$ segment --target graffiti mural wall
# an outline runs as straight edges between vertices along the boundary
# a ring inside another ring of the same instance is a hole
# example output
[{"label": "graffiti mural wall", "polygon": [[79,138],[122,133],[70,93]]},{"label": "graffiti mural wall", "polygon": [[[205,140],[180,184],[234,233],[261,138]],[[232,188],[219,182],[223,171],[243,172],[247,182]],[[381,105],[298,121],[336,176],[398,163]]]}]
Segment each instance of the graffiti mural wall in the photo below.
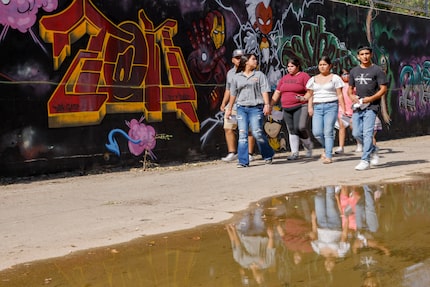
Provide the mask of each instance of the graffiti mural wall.
[{"label": "graffiti mural wall", "polygon": [[430,117],[430,53],[427,48],[430,37],[429,20],[323,0],[293,1],[258,0],[170,0],[148,1],[79,0],[69,1],[47,0],[0,0],[0,175],[24,175],[80,169],[85,170],[103,167],[139,165],[143,157],[160,162],[187,161],[217,158],[226,152],[222,114],[219,109],[223,96],[226,73],[231,68],[231,54],[234,49],[240,48],[258,55],[260,68],[267,76],[273,88],[286,71],[285,64],[289,56],[299,57],[306,72],[313,74],[317,72],[317,59],[322,55],[329,55],[335,63],[334,73],[357,65],[356,48],[364,43],[374,48],[374,61],[383,67],[389,78],[389,91],[386,96],[387,124],[378,136],[380,140],[429,134],[428,121]]}]

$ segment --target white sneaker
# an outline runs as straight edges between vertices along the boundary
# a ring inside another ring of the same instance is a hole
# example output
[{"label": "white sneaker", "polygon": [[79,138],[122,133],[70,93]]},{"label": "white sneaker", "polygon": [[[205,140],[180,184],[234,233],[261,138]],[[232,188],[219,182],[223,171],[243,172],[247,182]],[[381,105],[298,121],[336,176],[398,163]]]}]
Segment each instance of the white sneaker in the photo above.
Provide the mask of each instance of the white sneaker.
[{"label": "white sneaker", "polygon": [[238,157],[237,153],[230,153],[225,157],[221,158],[221,160],[226,162],[230,162],[237,159]]},{"label": "white sneaker", "polygon": [[335,150],[335,154],[343,154],[344,152],[344,151],[343,147],[339,147]]},{"label": "white sneaker", "polygon": [[355,152],[358,153],[363,151],[363,147],[361,143],[358,143],[356,148]]},{"label": "white sneaker", "polygon": [[359,164],[356,167],[355,165],[355,170],[362,171],[370,168],[370,166],[369,162],[365,161],[366,160],[361,160]]},{"label": "white sneaker", "polygon": [[291,153],[288,157],[287,155],[287,160],[295,160],[299,159],[299,153],[297,152],[293,152],[295,153]]},{"label": "white sneaker", "polygon": [[254,159],[253,155],[249,154],[249,162],[255,161],[254,160]]},{"label": "white sneaker", "polygon": [[373,166],[377,166],[379,163],[379,158],[378,153],[377,155],[376,153],[371,156],[370,164]]},{"label": "white sneaker", "polygon": [[375,166],[379,164],[379,159],[378,150],[377,146],[375,150],[371,155],[370,165]]}]

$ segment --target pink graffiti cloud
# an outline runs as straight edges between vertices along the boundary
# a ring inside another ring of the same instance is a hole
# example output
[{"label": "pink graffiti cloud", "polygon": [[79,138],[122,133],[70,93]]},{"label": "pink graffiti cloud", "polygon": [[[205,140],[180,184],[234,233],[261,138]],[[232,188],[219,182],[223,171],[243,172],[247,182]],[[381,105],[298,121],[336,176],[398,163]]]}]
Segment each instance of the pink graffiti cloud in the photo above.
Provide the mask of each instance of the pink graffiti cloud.
[{"label": "pink graffiti cloud", "polygon": [[58,0],[0,0],[0,24],[6,27],[10,27],[18,30],[23,33],[27,32],[35,23],[37,19],[37,14],[39,9],[42,9],[47,12],[51,12],[58,7]]},{"label": "pink graffiti cloud", "polygon": [[140,120],[133,119],[129,122],[125,122],[130,129],[128,133],[131,139],[136,140],[140,140],[139,144],[135,144],[129,141],[128,146],[131,153],[137,156],[143,153],[145,150],[148,151],[151,157],[156,158],[152,151],[156,144],[156,133],[153,127],[146,125],[142,123],[143,119],[142,117]]}]

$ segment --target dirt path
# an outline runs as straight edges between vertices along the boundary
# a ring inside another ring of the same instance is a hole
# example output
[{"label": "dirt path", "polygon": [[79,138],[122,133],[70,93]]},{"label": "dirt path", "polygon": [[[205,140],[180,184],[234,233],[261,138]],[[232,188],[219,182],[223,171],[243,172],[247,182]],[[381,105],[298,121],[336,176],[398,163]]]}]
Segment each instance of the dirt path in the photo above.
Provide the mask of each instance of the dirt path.
[{"label": "dirt path", "polygon": [[[146,171],[135,169],[123,172],[64,178],[0,186],[0,270],[20,263],[64,255],[74,251],[124,242],[141,236],[191,228],[203,224],[219,222],[230,218],[233,212],[243,210],[252,202],[270,196],[320,187],[333,184],[356,184],[406,180],[418,173],[430,173],[430,136],[388,141],[378,143],[380,148],[381,166],[360,172],[354,170],[354,166],[358,163],[359,155],[352,153],[335,157],[335,162],[330,165],[324,165],[317,159],[322,150],[316,150],[313,160],[286,161],[286,153],[277,154],[273,164],[265,165],[260,159],[252,163],[249,169],[237,169],[234,164],[228,164],[218,161],[164,168]],[[351,151],[353,146],[346,149]]]}]

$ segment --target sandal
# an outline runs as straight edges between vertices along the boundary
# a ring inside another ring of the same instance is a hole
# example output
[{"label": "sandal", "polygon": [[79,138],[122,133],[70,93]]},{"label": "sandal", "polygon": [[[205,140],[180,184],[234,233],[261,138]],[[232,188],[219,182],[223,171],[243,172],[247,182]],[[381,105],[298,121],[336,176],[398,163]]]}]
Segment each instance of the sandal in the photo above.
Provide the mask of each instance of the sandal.
[{"label": "sandal", "polygon": [[329,164],[333,163],[333,160],[330,158],[325,157],[323,160],[323,164]]}]

